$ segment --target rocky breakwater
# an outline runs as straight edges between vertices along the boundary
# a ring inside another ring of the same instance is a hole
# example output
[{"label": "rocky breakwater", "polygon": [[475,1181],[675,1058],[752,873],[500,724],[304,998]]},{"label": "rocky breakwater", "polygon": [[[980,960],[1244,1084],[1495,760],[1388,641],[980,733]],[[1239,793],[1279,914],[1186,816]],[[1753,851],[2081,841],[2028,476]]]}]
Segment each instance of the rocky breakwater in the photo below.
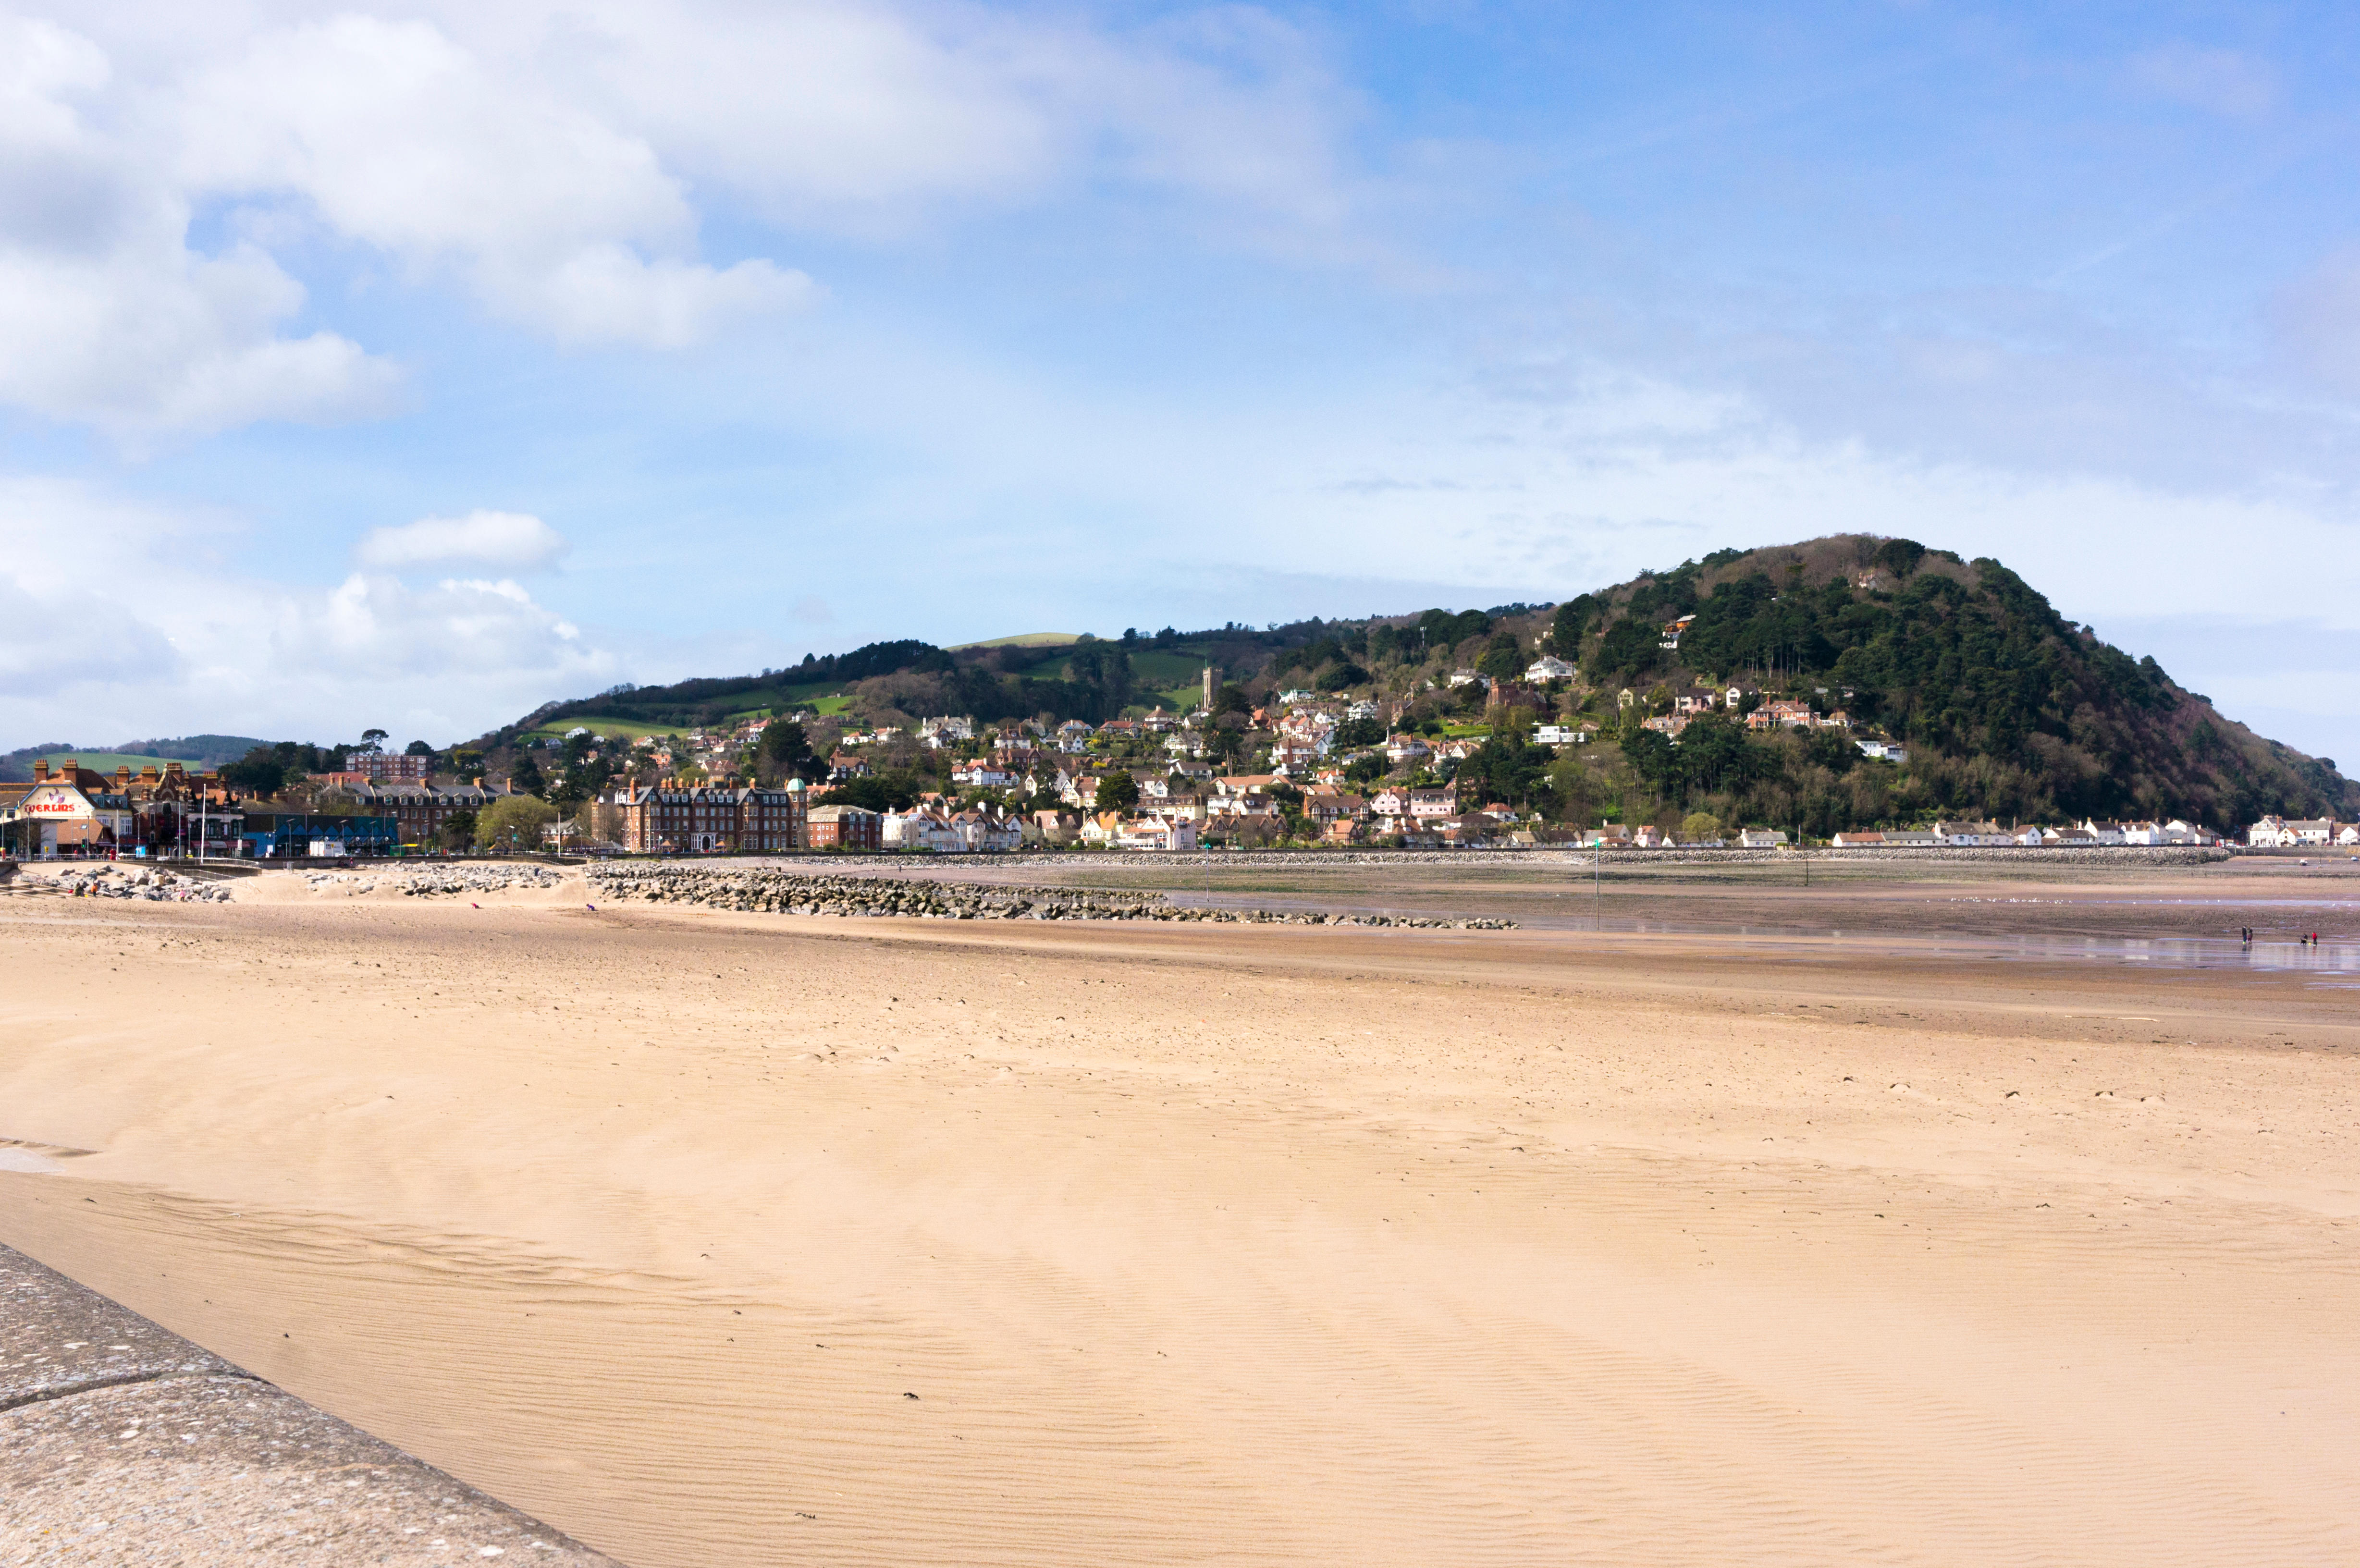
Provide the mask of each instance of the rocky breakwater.
[{"label": "rocky breakwater", "polygon": [[521,890],[545,890],[558,887],[564,878],[561,873],[543,866],[506,865],[475,866],[458,865],[405,869],[398,887],[404,896],[428,897]]},{"label": "rocky breakwater", "polygon": [[298,872],[308,890],[322,897],[359,898],[382,890],[406,897],[442,897],[554,888],[563,880],[561,873],[532,866],[462,865],[411,866],[388,864],[365,870],[321,870]]},{"label": "rocky breakwater", "polygon": [[738,911],[844,917],[970,920],[1121,920],[1467,930],[1512,930],[1515,921],[1497,919],[1182,907],[1161,893],[959,883],[904,877],[863,877],[624,865],[595,867],[588,876],[594,898],[700,906]]},{"label": "rocky breakwater", "polygon": [[158,901],[228,901],[232,895],[228,885],[147,867],[129,868],[114,864],[87,868],[71,868],[60,873],[54,879],[58,889],[71,896]]}]

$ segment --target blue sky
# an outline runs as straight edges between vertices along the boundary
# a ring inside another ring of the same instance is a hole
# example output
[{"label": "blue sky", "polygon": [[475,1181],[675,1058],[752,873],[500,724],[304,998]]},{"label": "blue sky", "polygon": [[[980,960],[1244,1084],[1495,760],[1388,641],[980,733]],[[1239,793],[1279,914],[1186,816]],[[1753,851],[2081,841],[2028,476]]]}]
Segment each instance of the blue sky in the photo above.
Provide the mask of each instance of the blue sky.
[{"label": "blue sky", "polygon": [[2360,202],[2354,198],[2353,16],[2337,7],[1855,5],[694,4],[466,6],[0,9],[0,745],[222,731],[347,739],[369,725],[442,742],[610,682],[738,671],[892,636],[936,640],[1548,600],[1718,548],[1862,528],[2005,560],[2077,618],[2292,745],[2360,759],[2353,419],[2360,405]]}]

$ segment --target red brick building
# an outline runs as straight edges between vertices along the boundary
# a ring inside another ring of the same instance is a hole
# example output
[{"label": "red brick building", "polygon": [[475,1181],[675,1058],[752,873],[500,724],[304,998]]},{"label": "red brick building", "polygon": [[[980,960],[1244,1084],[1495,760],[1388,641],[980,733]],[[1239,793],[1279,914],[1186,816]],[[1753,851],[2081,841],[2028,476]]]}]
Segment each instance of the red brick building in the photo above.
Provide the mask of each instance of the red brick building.
[{"label": "red brick building", "polygon": [[803,847],[804,830],[804,802],[798,780],[783,789],[745,786],[734,781],[693,785],[670,779],[655,785],[618,789],[603,802],[617,809],[621,817],[619,839],[626,851],[635,853],[682,853],[780,852]]},{"label": "red brick building", "polygon": [[806,843],[811,849],[880,850],[882,846],[882,814],[851,805],[822,805],[810,811]]}]

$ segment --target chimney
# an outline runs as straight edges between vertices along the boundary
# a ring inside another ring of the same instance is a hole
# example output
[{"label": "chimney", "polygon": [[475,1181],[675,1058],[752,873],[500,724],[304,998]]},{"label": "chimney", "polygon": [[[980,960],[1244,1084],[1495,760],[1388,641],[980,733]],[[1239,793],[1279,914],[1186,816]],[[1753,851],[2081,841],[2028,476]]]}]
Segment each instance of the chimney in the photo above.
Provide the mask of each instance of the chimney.
[{"label": "chimney", "polygon": [[35,759],[34,768],[35,783],[46,783],[49,776],[49,766],[46,757]]}]

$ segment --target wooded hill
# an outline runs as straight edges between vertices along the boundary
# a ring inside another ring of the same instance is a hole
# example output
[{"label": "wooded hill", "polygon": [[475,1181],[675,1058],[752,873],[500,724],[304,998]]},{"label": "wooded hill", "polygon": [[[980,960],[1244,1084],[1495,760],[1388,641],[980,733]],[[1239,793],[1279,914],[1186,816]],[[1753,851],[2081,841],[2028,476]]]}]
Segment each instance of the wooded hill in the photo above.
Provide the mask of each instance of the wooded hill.
[{"label": "wooded hill", "polygon": [[[1517,699],[1526,719],[1595,719],[1600,742],[1555,757],[1507,733],[1465,766],[1490,797],[1542,806],[1569,819],[1659,820],[1701,811],[1725,821],[1799,823],[1815,833],[1946,814],[2047,822],[2090,816],[2185,817],[2220,827],[2265,815],[2360,814],[2360,791],[2326,759],[2307,757],[2226,718],[2147,658],[2135,658],[2070,621],[2006,566],[1894,539],[1850,534],[1746,551],[1728,550],[1557,604],[1251,626],[945,649],[915,640],[883,643],[757,675],[614,691],[541,709],[484,742],[600,719],[683,728],[824,702],[852,724],[901,723],[923,713],[969,713],[984,724],[1023,717],[1106,719],[1157,702],[1184,711],[1202,664],[1220,669],[1225,725],[1285,685],[1384,700],[1396,724],[1434,733],[1486,718],[1482,690],[1448,684],[1458,667],[1512,682],[1543,651],[1577,665],[1578,681]],[[1639,724],[1683,694],[1736,684],[1758,698],[1795,697],[1849,714],[1854,729],[1762,736],[1721,715],[1691,724],[1677,745]],[[1907,765],[1866,764],[1852,741],[1873,734],[1907,743]]]},{"label": "wooded hill", "polygon": [[[2169,817],[2240,825],[2266,813],[2350,816],[2360,795],[2330,759],[2307,757],[2221,715],[2207,698],[2180,687],[2149,657],[2136,659],[2060,615],[2046,598],[1996,560],[1969,561],[1901,539],[1839,535],[1794,546],[1719,553],[1567,602],[1554,612],[1548,640],[1597,686],[1642,691],[1730,681],[1807,697],[1910,745],[1909,773],[1939,806],[2031,822],[2079,815]],[[1689,615],[1672,649],[1667,627]]]}]

